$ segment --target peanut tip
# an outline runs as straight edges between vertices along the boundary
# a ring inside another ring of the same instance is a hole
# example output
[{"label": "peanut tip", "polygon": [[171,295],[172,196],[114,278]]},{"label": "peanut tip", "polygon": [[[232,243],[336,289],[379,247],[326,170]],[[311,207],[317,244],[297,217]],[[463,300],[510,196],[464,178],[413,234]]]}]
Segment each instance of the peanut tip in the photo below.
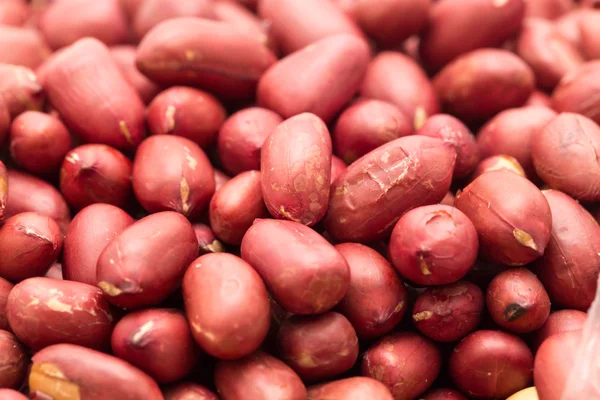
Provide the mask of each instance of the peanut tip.
[{"label": "peanut tip", "polygon": [[55,400],[80,400],[81,398],[79,386],[75,383],[70,381],[58,367],[50,363],[33,363],[29,377],[29,387],[31,393],[39,393]]}]

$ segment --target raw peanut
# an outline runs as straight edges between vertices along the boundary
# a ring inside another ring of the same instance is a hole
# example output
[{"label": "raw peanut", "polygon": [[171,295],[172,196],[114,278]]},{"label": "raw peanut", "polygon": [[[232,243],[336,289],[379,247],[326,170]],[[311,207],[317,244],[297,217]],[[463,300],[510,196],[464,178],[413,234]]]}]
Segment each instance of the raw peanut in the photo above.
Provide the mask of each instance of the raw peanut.
[{"label": "raw peanut", "polygon": [[552,213],[552,230],[551,237],[544,255],[537,263],[537,273],[554,304],[563,307],[585,311],[590,307],[597,289],[598,276],[600,272],[600,228],[591,215],[577,202],[565,194],[555,190],[549,190],[542,192],[549,203]]},{"label": "raw peanut", "polygon": [[559,82],[562,77],[584,63],[584,58],[580,51],[567,39],[558,32],[554,27],[551,22],[539,19],[528,19],[525,22],[517,43],[517,53],[533,70],[535,74],[537,86],[545,89],[552,90]]},{"label": "raw peanut", "polygon": [[331,190],[328,212],[325,218],[325,223],[328,233],[338,241],[355,241],[366,242],[376,240],[389,235],[396,222],[406,211],[419,206],[437,203],[442,200],[449,190],[456,157],[454,146],[437,139],[414,135],[394,140],[370,152],[352,164],[334,181]]},{"label": "raw peanut", "polygon": [[470,177],[472,181],[481,175],[486,172],[503,170],[513,172],[523,177],[527,177],[525,172],[523,168],[518,161],[514,157],[506,155],[495,155],[483,159],[477,166]]},{"label": "raw peanut", "polygon": [[358,37],[364,37],[358,27],[337,7],[328,1],[314,0],[303,0],[299,2],[295,0],[260,0],[258,10],[258,15],[269,23],[274,37],[284,53],[289,54],[329,36],[340,34],[352,34]]},{"label": "raw peanut", "polygon": [[59,191],[48,183],[31,175],[13,170],[7,172],[8,180],[8,199],[4,198],[6,206],[5,209],[5,217],[11,217],[24,212],[35,212],[52,218],[59,226],[62,232],[65,233],[71,220],[70,212],[67,204]]},{"label": "raw peanut", "polygon": [[393,229],[388,248],[389,258],[392,263],[401,276],[419,285],[440,285],[455,282],[464,277],[475,262],[478,254],[478,245],[477,232],[474,225],[465,214],[453,207],[437,204],[418,207],[406,212],[399,220]]},{"label": "raw peanut", "polygon": [[27,373],[27,363],[28,365],[27,355],[24,348],[13,334],[4,330],[0,330],[0,370],[3,372],[0,375],[0,388],[19,388],[21,385]]},{"label": "raw peanut", "polygon": [[166,20],[181,17],[194,17],[211,19],[215,16],[213,10],[213,5],[210,0],[144,0],[137,9],[133,21],[133,28],[138,40],[142,40],[143,38],[153,27]]},{"label": "raw peanut", "polygon": [[[40,33],[35,30],[26,28],[8,26],[0,24],[0,63],[16,65],[34,69],[41,65],[46,58],[50,55],[51,51]],[[3,1],[0,5],[1,6],[12,1]]]},{"label": "raw peanut", "polygon": [[152,80],[158,83],[173,85],[177,84],[197,86],[210,91],[225,99],[241,99],[251,97],[259,78],[268,67],[276,61],[275,56],[257,40],[236,29],[232,29],[228,23],[191,18],[176,18],[161,23],[148,32],[138,47],[137,60],[137,68]]},{"label": "raw peanut", "polygon": [[583,14],[579,23],[581,39],[581,44],[583,55],[588,59],[595,60],[600,58],[600,40],[598,39],[600,32],[599,23],[600,25],[600,11],[590,11],[590,12]]},{"label": "raw peanut", "polygon": [[44,97],[43,89],[36,75],[30,68],[7,64],[0,64],[0,95],[4,100],[12,119],[27,110],[37,110],[41,109]]},{"label": "raw peanut", "polygon": [[49,45],[54,49],[56,49],[70,45],[85,37],[96,38],[108,46],[123,43],[127,40],[128,32],[126,16],[120,5],[118,0],[104,0],[100,1],[90,0],[57,0],[52,3],[42,15],[39,23],[39,27]]},{"label": "raw peanut", "polygon": [[188,139],[182,137],[169,135],[155,135],[147,139],[139,146],[133,163],[132,180],[135,197],[149,213],[168,210],[176,211],[191,219],[195,218],[204,211],[215,191],[215,182],[213,169],[206,155],[198,145]]},{"label": "raw peanut", "polygon": [[480,253],[490,261],[513,266],[523,265],[533,261],[543,255],[549,240],[552,224],[552,215],[547,201],[538,188],[531,182],[515,173],[507,171],[491,171],[479,176],[456,197],[455,207],[464,213],[473,223],[478,233],[480,246]]},{"label": "raw peanut", "polygon": [[105,351],[109,348],[114,316],[100,289],[94,286],[78,282],[59,280],[43,277],[27,279],[16,285],[10,293],[7,304],[8,318],[12,330],[21,342],[36,351],[51,345],[61,343],[70,343]]},{"label": "raw peanut", "polygon": [[229,244],[236,245],[240,244],[245,233],[252,225],[255,219],[267,217],[268,212],[264,202],[261,187],[261,175],[259,171],[246,171],[233,178],[220,188],[211,199],[209,210],[210,224],[215,234],[223,241]]},{"label": "raw peanut", "polygon": [[183,280],[183,296],[185,303],[185,308],[194,339],[208,354],[221,359],[235,359],[249,355],[257,349],[268,333],[270,321],[270,309],[267,291],[258,273],[245,261],[233,255],[224,253],[202,255],[190,265]]},{"label": "raw peanut", "polygon": [[[327,122],[350,101],[359,88],[370,58],[369,48],[366,41],[353,35],[344,34],[326,37],[282,59],[269,68],[261,77],[257,89],[257,98],[259,105],[270,109],[287,118],[306,112],[313,113]],[[315,71],[307,74],[306,71]]]},{"label": "raw peanut", "polygon": [[534,165],[537,173],[542,180],[553,188],[564,192],[579,200],[586,201],[600,201],[600,166],[597,161],[596,155],[600,148],[600,127],[592,120],[584,116],[572,113],[561,113],[544,126],[536,131],[531,140],[531,152]]},{"label": "raw peanut", "polygon": [[387,400],[393,400],[394,398],[386,386],[380,382],[374,379],[366,377],[351,377],[309,387],[308,392],[308,400],[324,400],[333,399],[356,400],[370,399]]},{"label": "raw peanut", "polygon": [[545,93],[538,90],[535,90],[531,95],[525,104],[525,106],[541,106],[549,108],[552,108],[552,101],[549,95]]},{"label": "raw peanut", "polygon": [[[64,50],[57,53],[44,67],[44,87],[52,104],[68,127],[85,141],[106,144],[121,150],[134,150],[144,137],[144,106],[137,92],[124,78],[105,45],[95,39],[86,38],[78,41]],[[88,110],[95,110],[92,114]]]},{"label": "raw peanut", "polygon": [[453,174],[453,178],[462,178],[468,175],[475,167],[480,159],[480,155],[475,138],[471,131],[459,120],[449,115],[439,114],[428,118],[420,129],[415,133],[417,134],[440,139],[445,142],[452,144],[456,150],[457,156]]},{"label": "raw peanut", "polygon": [[283,120],[279,115],[274,112],[264,108],[256,107],[251,107],[239,111],[231,115],[222,125],[218,135],[217,144],[217,152],[224,169],[233,175],[249,170],[260,170],[260,159],[261,149],[266,139]]},{"label": "raw peanut", "polygon": [[486,298],[487,309],[493,320],[504,329],[520,334],[529,333],[540,328],[545,322],[550,314],[550,299],[541,281],[530,271],[524,268],[514,268],[497,275],[491,282],[487,289]]},{"label": "raw peanut", "polygon": [[[15,390],[9,389],[0,389],[0,397],[4,400],[30,400],[26,396]],[[2,4],[6,4],[4,3],[0,3],[0,5]]]},{"label": "raw peanut", "polygon": [[566,309],[552,312],[541,328],[534,333],[532,348],[535,352],[545,340],[551,336],[565,332],[584,329],[587,318],[587,313],[583,311]]},{"label": "raw peanut", "polygon": [[471,122],[478,122],[485,121],[500,112],[506,109],[523,105],[528,99],[535,87],[535,78],[532,69],[517,56],[505,50],[489,49],[480,49],[463,55],[457,58],[440,71],[434,79],[433,83],[443,109],[464,121]]},{"label": "raw peanut", "polygon": [[257,399],[272,400],[303,400],[307,399],[306,388],[296,373],[280,360],[262,351],[258,351],[240,360],[220,361],[217,365],[215,371],[215,383],[222,400],[253,400]]},{"label": "raw peanut", "polygon": [[50,115],[35,111],[26,111],[14,119],[11,126],[9,142],[11,158],[24,169],[34,174],[45,176],[51,176],[57,173],[65,156],[71,147],[71,140],[70,135],[63,123],[57,118]]},{"label": "raw peanut", "polygon": [[137,69],[136,64],[136,47],[129,45],[118,45],[109,48],[111,55],[127,82],[134,87],[145,104],[149,104],[160,91],[160,87],[150,80]]},{"label": "raw peanut", "polygon": [[170,387],[164,391],[165,400],[220,400],[212,391],[201,385],[189,382],[182,382]]},{"label": "raw peanut", "polygon": [[262,195],[269,212],[276,218],[290,220],[311,226],[321,220],[327,209],[330,191],[331,161],[331,140],[327,127],[323,121],[313,114],[304,113],[288,119],[276,127],[270,136],[266,139],[261,152],[261,171]]},{"label": "raw peanut", "polygon": [[158,94],[149,106],[147,112],[147,120],[151,133],[155,135],[162,134],[170,134],[184,137],[194,142],[204,149],[215,142],[218,133],[225,119],[225,110],[215,97],[205,92],[191,88],[179,86],[170,88]]},{"label": "raw peanut", "polygon": [[390,103],[373,99],[362,99],[345,109],[341,114],[336,122],[332,137],[334,153],[341,157],[346,163],[350,164],[359,158],[378,147],[392,140],[413,134],[412,124],[398,108]]},{"label": "raw peanut", "polygon": [[65,279],[86,283],[92,285],[96,285],[96,266],[100,254],[107,244],[127,227],[134,223],[134,219],[118,207],[107,204],[93,204],[83,209],[75,216],[66,233],[62,258],[63,272]]},{"label": "raw peanut", "polygon": [[10,327],[8,323],[7,308],[7,302],[9,294],[12,289],[14,285],[10,282],[4,278],[0,278],[0,330],[10,330]]},{"label": "raw peanut", "polygon": [[28,379],[30,395],[35,398],[102,400],[108,398],[158,400],[162,400],[163,397],[157,384],[146,374],[124,361],[112,356],[94,350],[71,344],[58,344],[46,348],[33,355],[33,362]]},{"label": "raw peanut", "polygon": [[49,217],[33,212],[24,212],[16,215],[6,220],[0,229],[0,276],[14,282],[18,282],[31,277],[44,275],[53,263],[57,260],[63,245],[63,237],[59,227],[54,220]]},{"label": "raw peanut", "polygon": [[408,56],[398,52],[387,51],[379,53],[369,64],[360,90],[361,95],[368,98],[373,98],[389,102],[395,105],[402,111],[412,124],[415,130],[420,129],[428,117],[439,112],[439,105],[436,93],[431,82],[426,74],[418,64]]},{"label": "raw peanut", "polygon": [[557,115],[550,107],[534,106],[529,106],[506,110],[498,114],[484,125],[477,134],[477,143],[482,157],[487,158],[496,155],[505,155],[514,157],[530,179],[537,180],[537,174],[534,167],[532,157],[532,139],[537,131],[541,129]]},{"label": "raw peanut", "polygon": [[536,17],[550,20],[554,20],[563,15],[575,7],[575,0],[526,0],[526,17]]},{"label": "raw peanut", "polygon": [[23,26],[30,17],[31,13],[30,6],[26,2],[18,0],[11,1],[4,1],[0,3],[0,24],[4,25],[15,26]]},{"label": "raw peanut", "polygon": [[[241,246],[241,257],[258,271],[275,300],[285,309],[296,314],[319,314],[331,309],[343,298],[348,289],[350,277],[349,267],[339,252],[320,235],[304,225],[291,221],[262,219],[256,221],[244,236]],[[285,253],[277,249],[286,249]]]},{"label": "raw peanut", "polygon": [[333,312],[328,312],[317,316],[292,316],[284,321],[277,335],[277,341],[281,359],[296,371],[303,380],[308,381],[320,380],[336,376],[347,371],[353,366],[357,359],[359,351],[357,334],[351,324],[343,315]]},{"label": "raw peanut", "polygon": [[339,7],[358,24],[361,29],[383,47],[392,47],[401,43],[413,35],[419,34],[426,24],[432,0],[330,0]]},{"label": "raw peanut", "polygon": [[199,351],[192,337],[189,326],[185,317],[181,311],[173,309],[148,309],[128,314],[117,323],[112,333],[111,344],[114,354],[121,359],[129,362],[147,373],[161,384],[173,382],[181,379],[188,375],[199,359]]},{"label": "raw peanut", "polygon": [[358,243],[343,243],[335,246],[337,251],[344,257],[350,267],[350,282],[348,290],[336,309],[348,319],[356,331],[359,338],[368,339],[378,337],[392,330],[401,320],[405,312],[408,299],[403,283],[390,263],[373,249]]},{"label": "raw peanut", "polygon": [[452,380],[461,391],[477,398],[505,398],[518,391],[531,385],[534,358],[526,343],[517,336],[499,331],[485,330],[480,330],[464,338],[455,348],[450,358],[449,370]]},{"label": "raw peanut", "polygon": [[222,0],[212,3],[212,9],[215,19],[229,23],[235,28],[249,36],[255,38],[261,43],[277,54],[277,44],[272,31],[270,24],[265,22],[245,7],[231,0]]},{"label": "raw peanut", "polygon": [[600,61],[592,61],[584,64],[574,71],[564,76],[552,94],[552,106],[558,112],[576,113],[593,120],[596,124],[600,123],[600,99],[595,95],[600,88]]},{"label": "raw peanut", "polygon": [[127,227],[108,243],[98,258],[96,275],[97,285],[101,288],[109,302],[123,308],[140,308],[158,304],[167,298],[179,285],[187,267],[198,254],[198,243],[192,226],[183,215],[173,212],[159,212],[146,217]]},{"label": "raw peanut", "polygon": [[518,32],[524,17],[526,8],[525,0],[438,0],[432,7],[429,14],[429,20],[420,42],[420,54],[426,66],[433,70],[438,70],[457,57],[468,52],[481,48],[498,46]]},{"label": "raw peanut", "polygon": [[395,399],[411,399],[416,398],[431,386],[439,374],[441,363],[441,353],[432,342],[417,334],[410,332],[402,332],[389,335],[369,347],[362,357],[361,368],[362,375],[376,379],[384,384],[391,392]]},{"label": "raw peanut", "polygon": [[127,157],[112,147],[101,144],[88,144],[73,149],[65,157],[60,172],[60,189],[65,199],[73,208],[80,209],[95,203],[105,203],[125,208],[131,200],[132,194],[131,176],[132,170],[132,163]]},{"label": "raw peanut", "polygon": [[485,304],[485,297],[477,285],[464,281],[459,281],[452,284],[428,288],[416,298],[412,311],[412,319],[414,324],[421,333],[433,340],[440,342],[454,342],[473,332],[480,323]]}]

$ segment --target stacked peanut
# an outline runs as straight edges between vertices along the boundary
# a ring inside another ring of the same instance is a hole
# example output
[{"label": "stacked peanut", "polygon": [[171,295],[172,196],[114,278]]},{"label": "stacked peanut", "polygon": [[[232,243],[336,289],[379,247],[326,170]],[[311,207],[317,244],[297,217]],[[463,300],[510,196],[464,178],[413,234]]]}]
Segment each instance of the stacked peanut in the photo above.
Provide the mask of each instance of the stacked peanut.
[{"label": "stacked peanut", "polygon": [[[571,371],[576,366],[588,310],[595,296],[600,266],[600,125],[600,1],[551,0],[120,0],[0,0],[0,329],[0,399],[114,400],[303,400],[451,400],[476,399],[564,400]],[[590,382],[600,381],[597,367]]]}]

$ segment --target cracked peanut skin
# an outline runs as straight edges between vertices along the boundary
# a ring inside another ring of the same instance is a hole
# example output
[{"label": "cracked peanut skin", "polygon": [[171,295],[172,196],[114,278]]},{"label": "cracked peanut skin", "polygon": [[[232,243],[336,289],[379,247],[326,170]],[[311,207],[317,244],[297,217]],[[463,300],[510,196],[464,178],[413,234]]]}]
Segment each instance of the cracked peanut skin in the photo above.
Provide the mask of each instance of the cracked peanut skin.
[{"label": "cracked peanut skin", "polygon": [[194,341],[187,320],[181,310],[160,308],[143,310],[128,314],[116,324],[111,337],[111,347],[115,355],[146,372],[160,384],[165,384],[181,380],[188,375],[199,359],[199,349]]},{"label": "cracked peanut skin", "polygon": [[372,378],[366,377],[351,377],[309,387],[308,390],[308,400],[328,400],[333,399],[356,400],[372,399],[383,400],[395,400],[388,388],[382,383]]},{"label": "cracked peanut skin", "polygon": [[152,80],[160,84],[175,85],[185,85],[201,87],[225,99],[244,99],[252,96],[258,80],[265,70],[276,61],[275,55],[255,38],[248,36],[245,32],[230,28],[229,23],[188,17],[181,17],[162,22],[148,32],[138,46],[136,58],[137,68]]},{"label": "cracked peanut skin", "polygon": [[526,179],[512,172],[506,171],[492,171],[479,176],[456,197],[455,207],[464,213],[472,222],[478,233],[481,254],[491,262],[512,266],[520,266],[533,261],[542,256],[549,240],[552,226],[552,217],[549,205],[542,193],[535,185]]},{"label": "cracked peanut skin", "polygon": [[261,76],[257,89],[257,100],[259,105],[275,111],[284,118],[290,118],[305,112],[314,114],[327,123],[350,101],[359,88],[370,58],[370,49],[366,41],[354,35],[345,34],[326,37],[278,61]]},{"label": "cracked peanut skin", "polygon": [[310,226],[314,225],[322,219],[327,209],[330,192],[331,163],[332,149],[330,134],[324,122],[314,114],[302,113],[286,120],[276,127],[272,133],[266,140],[261,151],[261,182],[264,201],[269,211],[275,218],[290,220]]},{"label": "cracked peanut skin", "polygon": [[332,378],[350,370],[357,360],[359,352],[358,338],[355,331],[350,322],[343,315],[336,312],[328,312],[317,316],[292,316],[286,319],[281,326],[277,335],[277,345],[281,359],[294,369],[304,381],[319,381]]},{"label": "cracked peanut skin", "polygon": [[417,398],[431,386],[439,374],[441,366],[441,353],[434,343],[424,337],[412,332],[392,333],[375,343],[364,353],[361,364],[361,375],[376,379],[384,384],[389,389],[396,400],[409,400]]},{"label": "cracked peanut skin", "polygon": [[15,286],[9,295],[7,305],[8,319],[12,330],[22,343],[35,350],[38,350],[51,345],[61,343],[70,343],[100,350],[107,350],[110,345],[110,338],[114,323],[114,319],[111,308],[104,298],[101,290],[94,286],[78,282],[39,277],[24,280]]},{"label": "cracked peanut skin", "polygon": [[154,135],[143,141],[135,155],[132,173],[132,183],[135,196],[140,203],[148,212],[153,213],[163,211],[176,211],[191,219],[197,218],[206,209],[215,190],[215,180],[213,167],[203,150],[195,143],[188,139],[182,137],[169,135]]},{"label": "cracked peanut skin", "polygon": [[341,300],[347,291],[350,278],[349,268],[345,260],[337,250],[319,234],[307,226],[291,221],[263,219],[256,221],[246,233],[242,241],[241,248],[241,257],[258,271],[275,300],[285,309],[296,314],[319,314],[331,309]]},{"label": "cracked peanut skin", "polygon": [[109,398],[130,399],[162,400],[163,396],[157,384],[146,374],[128,363],[113,356],[73,344],[57,344],[45,348],[35,354],[32,359],[33,363],[29,377],[29,383],[30,395],[34,398],[46,396],[53,398],[67,400],[101,400]]},{"label": "cracked peanut skin", "polygon": [[370,339],[382,336],[393,329],[401,320],[405,312],[408,299],[406,290],[401,279],[390,263],[376,251],[369,247],[358,243],[343,243],[335,246],[336,250],[344,257],[350,267],[350,284],[347,292],[338,305],[336,309],[350,321],[360,339]]},{"label": "cracked peanut skin", "polygon": [[454,384],[464,393],[477,398],[504,398],[520,390],[530,386],[533,376],[533,368],[534,358],[526,343],[515,335],[499,331],[485,330],[480,330],[464,338],[455,348],[450,358],[449,369]]},{"label": "cracked peanut skin", "polygon": [[165,389],[163,393],[165,397],[165,400],[219,400],[216,394],[204,386],[190,382],[181,382]]},{"label": "cracked peanut skin", "polygon": [[87,144],[74,148],[66,154],[60,170],[60,190],[67,202],[76,209],[81,209],[87,206],[98,203],[110,204],[125,209],[130,203],[133,194],[131,181],[132,163],[125,155],[114,148],[103,144]]},{"label": "cracked peanut skin", "polygon": [[359,92],[361,96],[386,101],[395,105],[406,115],[415,130],[420,128],[427,117],[439,113],[440,109],[439,103],[431,81],[421,66],[408,56],[399,52],[385,51],[378,54],[369,64]]},{"label": "cracked peanut skin", "polygon": [[449,190],[456,157],[454,146],[438,139],[413,135],[394,140],[372,151],[350,165],[334,182],[331,188],[328,212],[325,217],[325,225],[329,234],[338,241],[370,242],[388,236],[401,215],[413,208],[436,203],[442,200]]},{"label": "cracked peanut skin", "polygon": [[439,204],[414,208],[403,215],[399,220],[394,228],[390,239],[388,251],[390,260],[402,277],[417,284],[426,286],[452,283],[464,277],[475,263],[477,258],[479,246],[476,228],[465,214],[453,207]]},{"label": "cracked peanut skin", "polygon": [[590,306],[596,293],[598,276],[600,272],[600,228],[589,212],[575,200],[563,193],[556,190],[548,190],[543,193],[549,204],[552,211],[552,231],[549,243],[544,254],[537,262],[536,272],[548,293],[552,302],[563,307],[586,311]]},{"label": "cracked peanut skin", "polygon": [[497,275],[491,282],[487,289],[486,296],[486,302],[488,311],[493,320],[504,329],[520,334],[530,333],[541,328],[550,314],[550,299],[542,283],[532,272],[525,268],[512,268]]},{"label": "cracked peanut skin", "polygon": [[[112,57],[107,47],[96,39],[84,38],[54,55],[43,67],[43,85],[48,97],[68,128],[87,142],[107,144],[120,150],[134,150],[144,138],[144,105],[135,89],[126,81]],[[110,104],[110,107],[98,107],[103,103]],[[90,108],[96,111],[89,114]]]},{"label": "cracked peanut skin", "polygon": [[4,224],[0,229],[0,276],[14,282],[18,282],[31,277],[44,275],[57,259],[60,253],[63,243],[63,236],[58,225],[52,218],[33,212],[24,212],[6,220]]},{"label": "cracked peanut skin", "polygon": [[16,337],[10,332],[4,330],[0,330],[0,388],[12,388],[16,389],[20,388],[27,373],[28,359],[26,352]]},{"label": "cracked peanut skin", "polygon": [[307,393],[306,388],[300,378],[290,367],[280,360],[262,351],[258,350],[250,355],[241,359],[225,361],[219,361],[215,369],[215,384],[222,400],[253,400],[257,399],[272,400],[306,400]]},{"label": "cracked peanut skin", "polygon": [[183,279],[182,289],[186,312],[193,336],[202,349],[212,356],[223,359],[233,359],[245,356],[255,351],[263,341],[268,333],[270,322],[270,304],[266,288],[259,275],[248,263],[235,255],[224,253],[214,253],[199,257],[188,268]]},{"label": "cracked peanut skin", "polygon": [[[95,285],[97,284],[96,276],[97,262],[100,254],[108,242],[130,225],[134,223],[134,219],[123,210],[115,206],[107,204],[93,204],[81,210],[73,219],[65,235],[62,258],[62,271],[65,279]],[[92,225],[96,229],[89,229]]]},{"label": "cracked peanut skin", "polygon": [[[60,227],[61,231],[65,234],[71,220],[71,214],[68,206],[62,195],[55,187],[41,179],[29,174],[14,170],[9,170],[7,174],[8,176],[8,197],[5,210],[7,218],[25,212],[35,212],[50,217],[56,221]],[[44,199],[43,203],[38,199]]]},{"label": "cracked peanut skin", "polygon": [[268,217],[269,214],[264,202],[261,187],[261,175],[259,171],[245,171],[234,177],[224,185],[220,190],[216,191],[210,202],[209,211],[210,225],[216,236],[224,242],[229,244],[236,245],[240,244],[244,235],[256,219]]},{"label": "cracked peanut skin", "polygon": [[158,304],[164,300],[176,289],[189,265],[198,254],[198,242],[191,224],[185,217],[178,213],[168,211],[152,214],[130,225],[108,243],[98,258],[96,276],[98,286],[104,291],[107,301],[119,307],[129,309],[151,306]]},{"label": "cracked peanut skin", "polygon": [[584,116],[571,113],[561,113],[533,135],[531,147],[533,163],[539,177],[552,188],[563,192],[580,201],[591,202],[600,200],[600,127],[592,120]]},{"label": "cracked peanut skin", "polygon": [[484,312],[485,302],[484,294],[478,286],[466,281],[459,281],[452,284],[428,288],[416,298],[412,311],[412,318],[415,325],[420,332],[429,338],[438,342],[451,342],[459,340],[474,331],[480,323],[482,313]]}]

